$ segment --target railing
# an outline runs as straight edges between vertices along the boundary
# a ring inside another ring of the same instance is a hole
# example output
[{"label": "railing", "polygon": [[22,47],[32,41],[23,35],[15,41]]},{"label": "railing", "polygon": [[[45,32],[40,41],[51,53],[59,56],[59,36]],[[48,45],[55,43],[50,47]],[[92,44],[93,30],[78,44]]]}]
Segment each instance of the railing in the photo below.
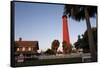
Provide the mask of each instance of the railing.
[{"label": "railing", "polygon": [[64,54],[52,55],[44,55],[38,56],[38,59],[52,59],[65,58],[72,58],[77,57],[81,57],[81,54],[73,53],[71,54]]},{"label": "railing", "polygon": [[[62,54],[50,55],[45,55],[35,56],[37,55],[26,57],[28,56],[19,56],[14,58],[17,60],[22,60],[30,58],[45,59],[53,59],[66,58],[78,58],[78,57],[82,58],[82,62],[85,62],[86,59],[89,59],[91,58],[91,54],[89,53],[72,53],[70,54]],[[89,61],[90,61],[91,60],[89,60]]]}]

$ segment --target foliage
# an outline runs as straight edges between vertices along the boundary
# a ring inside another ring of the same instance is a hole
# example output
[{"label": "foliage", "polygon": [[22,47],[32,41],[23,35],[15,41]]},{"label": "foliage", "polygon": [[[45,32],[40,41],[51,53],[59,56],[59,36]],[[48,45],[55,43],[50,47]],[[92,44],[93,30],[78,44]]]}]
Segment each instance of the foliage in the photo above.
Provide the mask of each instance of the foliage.
[{"label": "foliage", "polygon": [[64,42],[62,44],[64,45],[62,45],[63,49],[67,48],[67,44],[66,41],[62,41]]},{"label": "foliage", "polygon": [[58,48],[60,44],[59,40],[53,40],[52,44],[51,45],[51,49],[56,53]]},{"label": "foliage", "polygon": [[[75,46],[78,50],[78,48],[89,49],[89,41],[88,40],[87,29],[82,36],[82,38],[78,38],[77,42],[74,43]],[[92,28],[93,36],[95,44],[95,48],[97,51],[97,28]]]},{"label": "foliage", "polygon": [[79,20],[84,20],[85,18],[85,8],[87,8],[89,16],[90,17],[95,17],[95,16],[97,12],[97,7],[95,6],[88,6],[74,5],[65,5],[64,10],[64,15],[66,15],[74,19],[74,20],[81,21]]},{"label": "foliage", "polygon": [[45,52],[46,55],[51,55],[55,54],[53,50],[49,49],[48,48]]}]

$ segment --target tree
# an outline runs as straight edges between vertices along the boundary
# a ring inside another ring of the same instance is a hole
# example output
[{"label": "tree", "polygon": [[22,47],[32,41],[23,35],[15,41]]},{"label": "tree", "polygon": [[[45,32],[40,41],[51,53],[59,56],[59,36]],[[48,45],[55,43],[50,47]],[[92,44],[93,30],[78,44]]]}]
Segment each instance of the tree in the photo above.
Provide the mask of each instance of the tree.
[{"label": "tree", "polygon": [[68,49],[66,41],[63,41],[62,45],[63,49],[64,54],[65,53],[69,53],[67,51]]},{"label": "tree", "polygon": [[76,6],[74,5],[69,6],[71,5],[65,5],[64,10],[64,15],[66,15],[73,18],[73,19],[77,21],[84,20],[85,19],[86,20],[87,30],[89,42],[89,46],[91,54],[92,60],[93,61],[97,61],[97,55],[96,51],[94,47],[95,47],[93,39],[93,35],[91,30],[90,17],[92,17],[96,16],[97,12],[97,7],[95,6],[83,6],[79,5],[81,6],[77,5]]},{"label": "tree", "polygon": [[46,53],[44,54],[51,55],[55,54],[54,51],[50,50],[52,49],[48,49],[44,52]]},{"label": "tree", "polygon": [[[83,35],[82,33],[82,38],[79,38],[79,36],[77,42],[74,43],[76,49],[77,47],[77,49],[82,48],[83,50],[83,52],[90,52],[89,43],[87,32],[87,29],[84,33]],[[93,38],[95,45],[95,49],[97,53],[97,28],[92,28]]]},{"label": "tree", "polygon": [[54,40],[51,45],[51,49],[55,52],[53,53],[57,53],[57,50],[60,44],[61,43],[57,40]]},{"label": "tree", "polygon": [[63,50],[63,51],[66,55],[66,53],[71,53],[72,47],[71,43],[69,48],[67,45],[67,42],[65,41],[64,40],[62,44]]}]

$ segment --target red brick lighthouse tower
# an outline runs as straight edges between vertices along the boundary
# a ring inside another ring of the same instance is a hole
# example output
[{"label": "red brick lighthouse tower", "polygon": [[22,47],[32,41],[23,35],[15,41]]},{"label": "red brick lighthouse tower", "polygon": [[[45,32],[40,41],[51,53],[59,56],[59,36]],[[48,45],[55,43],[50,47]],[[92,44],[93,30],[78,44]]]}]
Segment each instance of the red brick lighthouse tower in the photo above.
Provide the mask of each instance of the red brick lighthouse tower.
[{"label": "red brick lighthouse tower", "polygon": [[68,25],[67,16],[65,14],[63,17],[62,15],[63,25],[63,52],[65,53],[69,53],[71,45],[70,47],[70,44],[69,33],[68,29]]}]

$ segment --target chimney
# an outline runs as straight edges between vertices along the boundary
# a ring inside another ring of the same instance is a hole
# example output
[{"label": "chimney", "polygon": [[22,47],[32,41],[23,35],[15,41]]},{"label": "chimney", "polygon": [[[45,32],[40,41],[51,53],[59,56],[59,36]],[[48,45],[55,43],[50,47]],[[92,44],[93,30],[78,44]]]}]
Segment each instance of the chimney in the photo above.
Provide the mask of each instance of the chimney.
[{"label": "chimney", "polygon": [[19,41],[22,41],[22,38],[20,36]]}]

